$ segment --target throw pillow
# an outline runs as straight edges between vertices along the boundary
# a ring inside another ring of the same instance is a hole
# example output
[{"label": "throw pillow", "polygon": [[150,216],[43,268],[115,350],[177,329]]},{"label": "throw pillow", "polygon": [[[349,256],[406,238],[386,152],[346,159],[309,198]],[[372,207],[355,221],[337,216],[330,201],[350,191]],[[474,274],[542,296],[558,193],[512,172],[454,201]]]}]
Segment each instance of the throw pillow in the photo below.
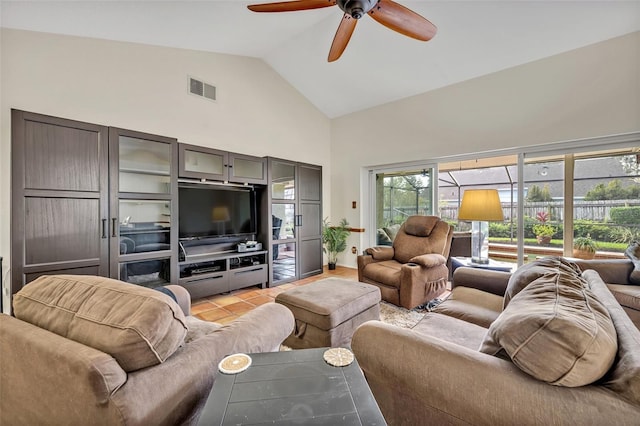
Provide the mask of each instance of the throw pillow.
[{"label": "throw pillow", "polygon": [[384,232],[386,233],[391,241],[395,240],[396,237],[401,225],[399,224],[395,224],[388,227],[383,227]]},{"label": "throw pillow", "polygon": [[514,296],[508,306],[491,325],[480,348],[481,352],[499,356],[502,349],[521,370],[538,379],[557,386],[575,387],[587,385],[601,378],[612,367],[617,351],[617,334],[608,311],[589,289],[586,281],[581,277],[576,278],[562,271],[541,275]]},{"label": "throw pillow", "polygon": [[391,245],[392,241],[387,234],[382,228],[378,228],[380,229],[377,229],[377,244],[380,245]]},{"label": "throw pillow", "polygon": [[631,284],[640,285],[640,242],[634,241],[625,251],[625,255],[633,262],[634,268],[629,277],[629,281]]},{"label": "throw pillow", "polygon": [[14,297],[14,313],[17,318],[57,334],[107,353],[114,357],[125,371],[130,372],[163,362],[183,344],[187,329],[185,318],[181,309],[170,297],[152,289],[103,277],[74,275],[53,275],[40,277],[22,288]]},{"label": "throw pillow", "polygon": [[581,273],[580,268],[573,262],[561,257],[549,256],[524,265],[517,269],[511,276],[505,291],[503,308],[506,308],[512,298],[532,282],[546,274],[561,271],[574,277],[579,277]]}]

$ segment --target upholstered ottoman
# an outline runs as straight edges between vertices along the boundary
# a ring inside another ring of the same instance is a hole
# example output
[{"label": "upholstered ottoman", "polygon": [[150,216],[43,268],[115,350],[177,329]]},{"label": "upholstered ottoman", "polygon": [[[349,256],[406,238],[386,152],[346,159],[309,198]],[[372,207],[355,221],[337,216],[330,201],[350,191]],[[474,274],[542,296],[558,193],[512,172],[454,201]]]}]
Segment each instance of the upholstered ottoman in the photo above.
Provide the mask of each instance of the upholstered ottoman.
[{"label": "upholstered ottoman", "polygon": [[282,344],[295,349],[349,346],[353,333],[358,326],[367,321],[379,319],[379,303],[381,299],[380,291],[376,286],[359,282],[335,278],[328,278],[313,283],[287,290],[277,295],[275,301],[287,307],[293,312],[295,319],[295,328],[293,332]]}]

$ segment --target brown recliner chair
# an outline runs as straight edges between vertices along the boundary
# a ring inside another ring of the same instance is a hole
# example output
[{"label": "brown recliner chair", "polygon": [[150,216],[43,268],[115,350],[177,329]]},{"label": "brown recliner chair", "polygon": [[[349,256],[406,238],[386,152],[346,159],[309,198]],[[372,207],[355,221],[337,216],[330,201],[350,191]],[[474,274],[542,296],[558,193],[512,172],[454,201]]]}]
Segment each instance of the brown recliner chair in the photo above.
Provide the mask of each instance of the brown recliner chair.
[{"label": "brown recliner chair", "polygon": [[359,281],[376,285],[380,288],[382,299],[396,305],[411,309],[440,296],[446,289],[448,270],[446,263],[449,254],[453,232],[453,228],[436,216],[410,216],[401,226],[391,247],[375,247],[366,249],[364,255],[358,256],[358,275]]}]

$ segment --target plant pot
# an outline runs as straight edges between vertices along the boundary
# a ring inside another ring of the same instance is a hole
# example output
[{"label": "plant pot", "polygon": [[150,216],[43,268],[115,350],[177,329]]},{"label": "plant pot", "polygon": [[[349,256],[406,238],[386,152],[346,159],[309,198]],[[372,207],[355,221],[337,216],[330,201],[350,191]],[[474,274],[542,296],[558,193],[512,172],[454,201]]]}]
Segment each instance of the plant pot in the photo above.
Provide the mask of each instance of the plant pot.
[{"label": "plant pot", "polygon": [[336,263],[328,263],[328,270],[335,270],[336,268]]},{"label": "plant pot", "polygon": [[550,236],[537,236],[537,241],[539,245],[548,245],[551,241],[552,237]]},{"label": "plant pot", "polygon": [[573,257],[585,260],[590,260],[595,258],[595,252],[590,251],[586,250],[581,250],[573,248]]}]

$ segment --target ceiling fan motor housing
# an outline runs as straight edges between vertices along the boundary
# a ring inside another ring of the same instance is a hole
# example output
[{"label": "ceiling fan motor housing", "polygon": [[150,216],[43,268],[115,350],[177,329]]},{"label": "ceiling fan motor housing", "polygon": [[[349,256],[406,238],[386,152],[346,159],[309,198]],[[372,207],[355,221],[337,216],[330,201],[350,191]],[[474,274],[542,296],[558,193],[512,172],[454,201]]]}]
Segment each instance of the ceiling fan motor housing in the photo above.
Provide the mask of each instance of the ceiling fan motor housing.
[{"label": "ceiling fan motor housing", "polygon": [[350,16],[355,19],[359,19],[372,9],[378,2],[378,0],[337,0],[337,3],[340,9]]}]

